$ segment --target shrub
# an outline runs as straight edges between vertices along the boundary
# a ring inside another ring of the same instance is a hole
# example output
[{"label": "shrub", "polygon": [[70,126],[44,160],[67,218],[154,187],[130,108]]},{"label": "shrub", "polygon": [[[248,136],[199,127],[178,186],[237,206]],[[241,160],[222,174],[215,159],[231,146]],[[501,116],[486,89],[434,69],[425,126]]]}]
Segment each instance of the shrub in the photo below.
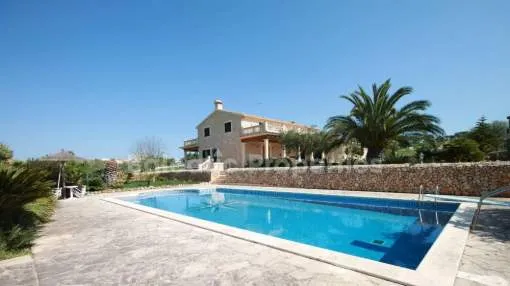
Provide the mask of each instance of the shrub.
[{"label": "shrub", "polygon": [[25,229],[18,225],[15,225],[10,228],[3,229],[0,233],[0,249],[2,252],[9,251],[18,251],[25,248],[30,247],[32,242],[36,236],[36,228]]},{"label": "shrub", "polygon": [[389,164],[413,163],[418,163],[418,155],[416,151],[412,148],[398,148],[398,149],[390,151],[391,152],[385,152],[384,163]]},{"label": "shrub", "polygon": [[277,159],[265,159],[259,160],[261,159],[255,159],[250,162],[250,160],[246,166],[247,167],[253,168],[274,167],[291,167],[294,165],[291,159],[287,158],[279,158]]},{"label": "shrub", "polygon": [[105,188],[105,184],[106,185],[102,177],[98,176],[93,176],[87,180],[88,184],[87,185],[87,190],[92,192],[97,191],[99,191]]},{"label": "shrub", "polygon": [[40,223],[47,222],[53,212],[55,204],[51,188],[52,182],[47,180],[47,173],[39,170],[26,168],[17,168],[5,166],[0,166],[0,252],[2,256],[9,256],[9,252],[18,252],[30,246],[37,232],[37,227]]},{"label": "shrub", "polygon": [[4,161],[8,161],[8,160],[12,159],[13,155],[13,152],[7,145],[0,143],[0,162]]},{"label": "shrub", "polygon": [[47,180],[44,172],[22,168],[0,167],[0,217],[2,221],[14,219],[19,214],[21,209],[28,203],[30,203],[40,198],[47,198],[52,196],[51,185],[52,187],[52,182]]},{"label": "shrub", "polygon": [[126,180],[124,181],[128,182],[132,180],[134,176],[133,172],[128,172],[126,176]]},{"label": "shrub", "polygon": [[254,159],[254,160],[248,162],[248,167],[252,168],[255,167],[261,167],[262,163],[262,161],[258,159]]},{"label": "shrub", "polygon": [[485,157],[484,153],[480,150],[477,142],[473,140],[462,137],[458,137],[444,144],[443,148],[438,156],[441,160],[449,162],[464,162],[466,161],[471,162],[482,161]]},{"label": "shrub", "polygon": [[46,161],[30,159],[31,160],[27,160],[25,164],[20,167],[25,167],[29,170],[33,172],[43,172],[45,175],[45,179],[51,181],[53,186],[57,187],[56,186],[58,178],[59,170],[59,164],[58,162],[50,161]]},{"label": "shrub", "polygon": [[282,158],[278,159],[275,159],[273,163],[274,166],[277,167],[292,167],[293,165],[293,163],[291,159],[287,158]]},{"label": "shrub", "polygon": [[68,185],[81,185],[84,183],[86,171],[88,167],[86,162],[82,162],[70,161],[72,162],[67,162],[64,167],[64,178],[67,186]]}]

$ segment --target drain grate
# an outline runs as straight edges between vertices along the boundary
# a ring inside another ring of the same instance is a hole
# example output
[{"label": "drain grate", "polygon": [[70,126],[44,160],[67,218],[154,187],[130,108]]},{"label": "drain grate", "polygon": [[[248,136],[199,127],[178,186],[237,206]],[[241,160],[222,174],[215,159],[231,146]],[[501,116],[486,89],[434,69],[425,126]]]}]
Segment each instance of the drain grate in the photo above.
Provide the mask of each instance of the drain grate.
[{"label": "drain grate", "polygon": [[380,245],[384,244],[384,241],[382,240],[373,240],[372,243]]}]

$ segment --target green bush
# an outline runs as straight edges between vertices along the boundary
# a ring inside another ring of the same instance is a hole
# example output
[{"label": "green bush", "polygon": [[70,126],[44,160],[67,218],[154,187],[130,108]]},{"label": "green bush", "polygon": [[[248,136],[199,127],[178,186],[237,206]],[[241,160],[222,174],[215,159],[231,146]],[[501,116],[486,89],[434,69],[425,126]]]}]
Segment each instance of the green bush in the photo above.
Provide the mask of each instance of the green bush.
[{"label": "green bush", "polygon": [[87,191],[89,191],[91,192],[103,190],[106,186],[106,185],[103,178],[100,176],[95,175],[87,179]]},{"label": "green bush", "polygon": [[47,161],[32,159],[28,160],[27,160],[25,164],[19,167],[24,167],[33,172],[40,172],[45,173],[44,178],[52,182],[52,187],[56,187],[59,173],[60,166],[58,162],[51,161]]},{"label": "green bush", "polygon": [[273,162],[273,166],[276,167],[292,167],[293,165],[293,161],[288,158],[281,158],[279,159],[275,159]]},{"label": "green bush", "polygon": [[419,156],[413,148],[397,148],[397,149],[389,151],[390,152],[385,152],[384,160],[383,160],[385,164],[392,164],[413,163],[417,163],[418,161],[418,156]]},{"label": "green bush", "polygon": [[26,248],[30,247],[36,235],[38,226],[42,223],[49,221],[54,209],[55,203],[51,187],[53,183],[47,179],[47,172],[41,171],[36,169],[22,168],[18,168],[7,166],[0,166],[0,259],[12,256],[12,253],[23,253]]},{"label": "green bush", "polygon": [[12,159],[13,155],[13,152],[7,145],[0,143],[0,162],[4,161],[8,161],[8,160]]},{"label": "green bush", "polygon": [[478,143],[474,140],[462,137],[458,137],[451,140],[444,144],[443,148],[438,155],[440,160],[448,162],[471,162],[482,161],[486,155],[479,149]]}]

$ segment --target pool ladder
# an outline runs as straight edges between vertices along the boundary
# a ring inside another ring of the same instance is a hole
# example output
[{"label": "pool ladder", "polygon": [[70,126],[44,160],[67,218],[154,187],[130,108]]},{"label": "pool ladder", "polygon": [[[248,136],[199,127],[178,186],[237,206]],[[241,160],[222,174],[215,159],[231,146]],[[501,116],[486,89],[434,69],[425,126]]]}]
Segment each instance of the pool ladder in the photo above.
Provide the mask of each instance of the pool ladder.
[{"label": "pool ladder", "polygon": [[[420,220],[421,223],[423,223],[423,221],[420,204],[423,200],[426,193],[426,191],[423,187],[423,185],[420,185],[419,190],[417,202],[418,202],[418,208]],[[434,201],[435,213],[436,223],[439,224],[438,214],[437,207],[437,198],[440,193],[438,184],[437,186],[436,184],[436,186],[434,190],[435,197],[434,195]]]},{"label": "pool ladder", "polygon": [[[426,191],[423,187],[423,185],[420,185],[419,189],[418,200],[419,202],[423,200],[426,193]],[[439,188],[440,187],[436,185],[435,189],[434,190],[434,194],[435,194],[434,198],[434,202],[437,207],[437,197],[440,193]]]}]

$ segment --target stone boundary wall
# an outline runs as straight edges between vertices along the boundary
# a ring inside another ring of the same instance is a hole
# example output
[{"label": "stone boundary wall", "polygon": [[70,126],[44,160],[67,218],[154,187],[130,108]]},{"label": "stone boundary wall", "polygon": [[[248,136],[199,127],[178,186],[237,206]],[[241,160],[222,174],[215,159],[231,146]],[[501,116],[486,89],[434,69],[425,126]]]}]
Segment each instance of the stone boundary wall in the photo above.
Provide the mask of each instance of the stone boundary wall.
[{"label": "stone boundary wall", "polygon": [[[452,163],[403,165],[367,165],[345,166],[330,166],[326,168],[322,166],[282,168],[235,168],[225,171],[224,184],[236,184],[287,187],[324,189],[332,189],[360,191],[396,192],[417,193],[421,184],[427,189],[433,189],[436,185],[440,187],[440,194],[474,196],[479,196],[481,192],[510,185],[510,162],[485,162],[481,163]],[[505,197],[510,197],[510,193],[505,193]]]},{"label": "stone boundary wall", "polygon": [[133,180],[142,180],[147,178],[147,176],[151,176],[155,174],[156,176],[168,179],[172,179],[189,180],[197,182],[210,182],[212,178],[212,170],[180,170],[178,171],[171,171],[147,173],[141,173],[135,174]]}]

